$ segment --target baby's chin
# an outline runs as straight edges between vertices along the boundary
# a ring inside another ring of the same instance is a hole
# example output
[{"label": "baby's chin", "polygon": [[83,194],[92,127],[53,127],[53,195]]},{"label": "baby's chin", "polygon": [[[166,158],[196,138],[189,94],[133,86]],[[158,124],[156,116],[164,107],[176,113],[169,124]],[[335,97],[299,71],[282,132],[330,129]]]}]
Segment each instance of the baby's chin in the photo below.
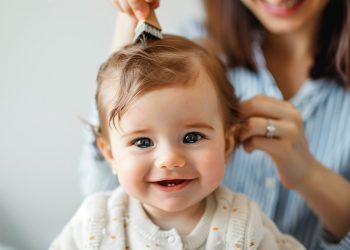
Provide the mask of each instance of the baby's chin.
[{"label": "baby's chin", "polygon": [[204,198],[198,201],[187,201],[183,199],[179,198],[181,199],[164,200],[156,202],[143,202],[141,201],[143,207],[146,213],[153,216],[166,216],[167,213],[170,216],[178,214],[180,214],[193,211],[200,211],[202,207],[203,209],[205,206],[205,196]]}]

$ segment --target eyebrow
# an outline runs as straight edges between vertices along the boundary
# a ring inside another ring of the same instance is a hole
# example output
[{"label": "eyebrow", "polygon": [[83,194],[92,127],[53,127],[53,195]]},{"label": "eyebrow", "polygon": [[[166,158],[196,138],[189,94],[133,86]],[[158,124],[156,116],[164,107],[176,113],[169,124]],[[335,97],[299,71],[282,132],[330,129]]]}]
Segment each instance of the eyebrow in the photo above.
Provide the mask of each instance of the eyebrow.
[{"label": "eyebrow", "polygon": [[139,134],[143,134],[148,132],[151,130],[147,129],[136,129],[138,130],[133,130],[129,132],[127,132],[121,135],[121,138],[127,137],[133,135]]},{"label": "eyebrow", "polygon": [[189,123],[191,124],[186,124],[186,126],[184,127],[189,128],[199,128],[211,130],[213,130],[215,129],[211,126],[207,124],[203,123]]}]

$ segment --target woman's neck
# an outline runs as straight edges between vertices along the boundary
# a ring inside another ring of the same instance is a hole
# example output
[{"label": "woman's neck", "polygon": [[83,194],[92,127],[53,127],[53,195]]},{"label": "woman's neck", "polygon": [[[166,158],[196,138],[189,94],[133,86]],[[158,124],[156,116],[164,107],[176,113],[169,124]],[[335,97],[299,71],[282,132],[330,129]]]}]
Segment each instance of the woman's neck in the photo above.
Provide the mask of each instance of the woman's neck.
[{"label": "woman's neck", "polygon": [[267,33],[263,42],[262,47],[266,61],[267,67],[273,76],[283,96],[287,100],[294,96],[309,77],[309,71],[313,64],[315,49],[315,45],[317,40],[318,28],[316,21],[314,24],[310,24],[302,29],[285,34],[275,34]]},{"label": "woman's neck", "polygon": [[180,211],[174,212],[169,212],[144,204],[143,203],[143,207],[145,211],[154,224],[158,226],[163,230],[169,230],[175,228],[180,235],[186,235],[192,232],[192,231],[197,224],[201,218],[203,214],[205,209],[206,203],[205,199],[190,207]]},{"label": "woman's neck", "polygon": [[313,57],[319,29],[318,20],[306,25],[300,29],[286,33],[280,34],[267,33],[263,43],[263,47],[264,51],[266,50],[275,52],[275,55],[282,55],[283,59],[298,60],[301,58],[307,58]]}]

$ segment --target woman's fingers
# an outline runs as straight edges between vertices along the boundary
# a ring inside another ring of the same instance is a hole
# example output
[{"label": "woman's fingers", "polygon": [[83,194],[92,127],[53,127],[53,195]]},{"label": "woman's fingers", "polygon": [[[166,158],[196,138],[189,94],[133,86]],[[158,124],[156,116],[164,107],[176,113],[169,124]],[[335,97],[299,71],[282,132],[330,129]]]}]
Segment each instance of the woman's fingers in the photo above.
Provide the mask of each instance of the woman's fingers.
[{"label": "woman's fingers", "polygon": [[131,16],[134,16],[134,14],[130,4],[129,4],[128,0],[115,0],[114,3],[115,6],[122,12],[127,14]]},{"label": "woman's fingers", "polygon": [[278,151],[281,147],[281,141],[280,141],[276,139],[272,139],[260,136],[261,137],[251,137],[242,143],[243,147],[246,152],[250,153],[255,150],[261,150],[267,153],[272,156],[274,155],[278,155]]},{"label": "woman's fingers", "polygon": [[240,129],[240,133],[239,138],[241,142],[243,142],[255,136],[260,137],[265,137],[268,139],[277,139],[282,138],[286,139],[291,138],[298,135],[300,131],[298,124],[289,121],[272,119],[261,117],[252,117],[247,119],[241,124]]},{"label": "woman's fingers", "polygon": [[135,17],[139,20],[144,20],[149,14],[150,8],[154,9],[159,7],[159,0],[114,0],[113,2],[116,7],[122,12],[129,14],[131,16]]},{"label": "woman's fingers", "polygon": [[148,2],[151,8],[154,9],[158,8],[160,4],[160,0],[146,0],[146,2]]},{"label": "woman's fingers", "polygon": [[282,135],[284,129],[284,125],[282,121],[271,119],[267,120],[269,119],[262,117],[253,117],[246,119],[241,125],[240,130],[240,134],[239,138],[242,143],[251,137],[255,136],[266,137],[268,130],[267,126],[271,126],[275,128],[273,132],[272,131],[273,138],[277,138]]},{"label": "woman's fingers", "polygon": [[130,5],[132,10],[134,14],[138,20],[142,20],[146,18],[147,18],[148,15],[150,10],[150,6],[149,3],[144,0],[129,0]]},{"label": "woman's fingers", "polygon": [[304,127],[302,118],[300,114],[294,106],[288,102],[275,99],[271,97],[263,96],[258,96],[246,101],[241,104],[241,112],[243,116],[243,121],[241,125],[239,138],[246,152],[250,152],[257,150],[261,150],[269,154],[274,161],[280,177],[281,181],[285,187],[292,188],[302,181],[309,169],[309,165],[314,159],[310,152],[307,140],[304,133]]},{"label": "woman's fingers", "polygon": [[294,120],[298,122],[301,118],[299,113],[295,107],[291,103],[266,96],[257,96],[245,101],[240,104],[240,108],[243,118],[243,119],[255,116],[270,118],[275,119],[283,119]]}]

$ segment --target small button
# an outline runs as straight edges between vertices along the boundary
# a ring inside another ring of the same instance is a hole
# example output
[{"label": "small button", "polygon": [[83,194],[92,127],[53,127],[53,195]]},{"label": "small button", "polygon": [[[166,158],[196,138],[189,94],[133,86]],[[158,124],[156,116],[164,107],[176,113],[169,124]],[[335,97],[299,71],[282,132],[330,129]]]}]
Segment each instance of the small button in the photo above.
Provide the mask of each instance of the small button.
[{"label": "small button", "polygon": [[167,239],[168,243],[173,243],[175,241],[175,237],[172,235],[168,236]]},{"label": "small button", "polygon": [[216,246],[220,246],[223,242],[220,236],[221,235],[216,235],[215,240],[215,244]]},{"label": "small button", "polygon": [[217,240],[215,244],[218,246],[219,246],[223,243],[222,240]]}]

